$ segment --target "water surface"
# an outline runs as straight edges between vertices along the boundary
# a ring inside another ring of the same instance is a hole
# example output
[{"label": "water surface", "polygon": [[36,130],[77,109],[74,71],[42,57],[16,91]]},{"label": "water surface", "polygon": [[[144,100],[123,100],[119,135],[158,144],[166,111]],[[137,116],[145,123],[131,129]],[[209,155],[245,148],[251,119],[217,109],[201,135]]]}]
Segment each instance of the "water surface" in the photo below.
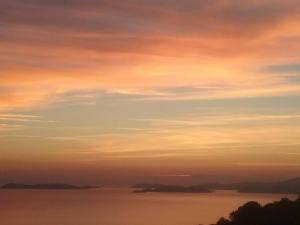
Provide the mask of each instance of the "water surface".
[{"label": "water surface", "polygon": [[248,201],[257,201],[263,204],[285,197],[293,199],[297,197],[293,195],[257,194],[244,194],[231,191],[218,191],[214,193],[142,193],[143,194],[132,193],[130,189],[102,188],[103,189],[79,190],[0,190],[0,217],[1,225],[186,225],[209,224],[215,222],[219,217],[224,216],[244,203]]}]

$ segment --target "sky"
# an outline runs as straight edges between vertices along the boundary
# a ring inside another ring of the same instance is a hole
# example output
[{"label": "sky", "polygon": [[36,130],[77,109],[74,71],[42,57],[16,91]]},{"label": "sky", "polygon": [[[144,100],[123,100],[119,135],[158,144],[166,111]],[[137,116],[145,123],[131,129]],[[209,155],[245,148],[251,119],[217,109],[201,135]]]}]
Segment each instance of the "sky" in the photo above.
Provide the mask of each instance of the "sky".
[{"label": "sky", "polygon": [[160,182],[195,183],[210,180],[276,180],[300,175],[300,0],[178,0],[0,0],[0,182],[70,182],[84,184],[98,184],[123,185],[138,182]]}]

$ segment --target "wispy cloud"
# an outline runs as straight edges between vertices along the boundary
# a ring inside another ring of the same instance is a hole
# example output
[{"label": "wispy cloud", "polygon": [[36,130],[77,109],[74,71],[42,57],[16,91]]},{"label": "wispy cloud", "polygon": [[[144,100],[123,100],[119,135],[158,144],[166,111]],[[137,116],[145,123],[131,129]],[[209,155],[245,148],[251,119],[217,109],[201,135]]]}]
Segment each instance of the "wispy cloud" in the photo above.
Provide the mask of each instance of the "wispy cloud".
[{"label": "wispy cloud", "polygon": [[14,130],[18,130],[24,127],[23,125],[18,125],[6,124],[0,123],[0,131],[5,131]]},{"label": "wispy cloud", "polygon": [[155,126],[160,126],[164,127],[168,126],[179,127],[194,127],[207,126],[230,125],[234,125],[257,122],[258,124],[269,122],[271,121],[273,124],[280,121],[290,121],[294,122],[296,121],[300,122],[300,114],[288,114],[284,115],[276,114],[236,114],[217,114],[215,115],[204,115],[196,117],[192,116],[182,118],[172,119],[142,119],[142,121],[148,122]]},{"label": "wispy cloud", "polygon": [[264,163],[247,162],[240,162],[242,163],[237,163],[238,166],[253,167],[276,167],[274,168],[279,167],[300,167],[300,163],[279,163],[281,162],[270,163],[262,162]]},{"label": "wispy cloud", "polygon": [[15,121],[20,121],[24,122],[31,121],[35,121],[40,119],[40,116],[33,115],[19,114],[0,114],[0,120]]},{"label": "wispy cloud", "polygon": [[7,114],[0,114],[0,121],[13,122],[18,122],[23,124],[28,122],[35,123],[53,123],[56,121],[52,120],[48,120],[42,117],[37,115],[21,114],[16,114],[11,113]]}]

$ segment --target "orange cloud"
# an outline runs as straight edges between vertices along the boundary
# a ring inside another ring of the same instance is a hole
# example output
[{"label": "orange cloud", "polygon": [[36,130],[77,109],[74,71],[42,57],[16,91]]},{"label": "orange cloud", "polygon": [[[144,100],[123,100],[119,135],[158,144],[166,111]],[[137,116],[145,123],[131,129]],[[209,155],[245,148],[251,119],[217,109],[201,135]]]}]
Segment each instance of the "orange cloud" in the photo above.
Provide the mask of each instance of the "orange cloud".
[{"label": "orange cloud", "polygon": [[[292,84],[286,77],[276,73],[258,72],[259,68],[269,64],[299,62],[300,58],[299,54],[300,46],[299,42],[291,40],[300,37],[300,29],[297,22],[300,15],[300,4],[297,0],[279,1],[256,1],[252,0],[228,1],[203,1],[189,0],[175,4],[171,1],[126,0],[121,2],[113,0],[74,0],[67,3],[44,0],[40,1],[32,0],[26,2],[3,0],[0,4],[0,18],[2,22],[0,50],[1,83],[0,92],[0,109],[5,110],[17,107],[30,107],[42,104],[46,105],[56,100],[57,96],[62,93],[79,90],[101,90],[120,93],[145,95],[144,99],[202,99],[271,96],[295,94],[300,93],[298,84]],[[169,93],[162,89],[175,88],[183,86],[206,89],[206,92],[192,92],[186,95],[179,93]]]}]

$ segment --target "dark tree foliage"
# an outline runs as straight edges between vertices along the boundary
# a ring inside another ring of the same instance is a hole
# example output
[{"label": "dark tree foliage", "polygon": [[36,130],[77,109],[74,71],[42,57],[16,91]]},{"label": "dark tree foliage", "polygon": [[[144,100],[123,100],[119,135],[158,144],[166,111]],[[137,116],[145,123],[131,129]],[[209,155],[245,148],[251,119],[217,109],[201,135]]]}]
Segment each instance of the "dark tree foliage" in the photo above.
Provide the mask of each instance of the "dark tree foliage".
[{"label": "dark tree foliage", "polygon": [[231,213],[228,220],[224,218],[219,219],[219,220],[215,225],[300,225],[300,195],[297,200],[293,201],[285,198],[279,201],[262,206],[256,202],[249,202],[239,208]]}]

